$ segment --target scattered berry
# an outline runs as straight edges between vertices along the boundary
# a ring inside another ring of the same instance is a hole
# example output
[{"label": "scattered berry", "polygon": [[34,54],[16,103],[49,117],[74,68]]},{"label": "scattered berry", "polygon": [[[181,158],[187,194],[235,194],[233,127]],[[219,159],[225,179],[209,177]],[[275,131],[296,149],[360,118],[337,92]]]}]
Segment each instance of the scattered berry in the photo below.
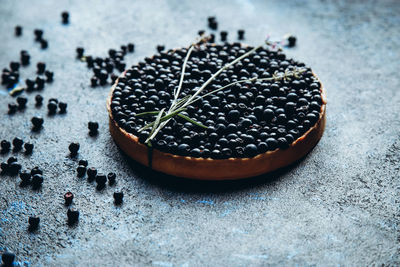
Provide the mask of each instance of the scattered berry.
[{"label": "scattered berry", "polygon": [[88,165],[88,161],[83,159],[79,160],[79,163],[78,164],[82,166],[87,167]]},{"label": "scattered berry", "polygon": [[48,112],[50,115],[54,115],[56,113],[57,107],[57,103],[53,102],[49,102],[47,106],[48,108]]},{"label": "scattered berry", "polygon": [[66,11],[64,11],[64,13],[63,11],[61,15],[62,19],[62,23],[64,24],[68,24],[69,22],[69,13]]},{"label": "scattered berry", "polygon": [[26,107],[26,106],[28,99],[25,97],[20,97],[22,96],[18,97],[17,96],[18,109],[21,110],[25,109]]},{"label": "scattered berry", "polygon": [[86,171],[86,167],[82,165],[79,165],[77,168],[77,173],[78,177],[83,177],[85,175]]},{"label": "scattered berry", "polygon": [[24,66],[29,65],[30,61],[30,56],[26,50],[22,50],[20,53],[20,60],[22,65]]},{"label": "scattered berry", "polygon": [[84,48],[82,47],[78,47],[77,49],[76,47],[77,57],[78,58],[82,58],[84,54]]},{"label": "scattered berry", "polygon": [[99,81],[97,77],[93,76],[91,79],[91,85],[92,87],[96,87],[97,86]]},{"label": "scattered berry", "polygon": [[80,144],[75,142],[74,142],[69,145],[69,149],[71,156],[76,156],[79,150],[80,146]]},{"label": "scattered berry", "polygon": [[43,34],[43,30],[39,29],[35,29],[34,31],[35,39],[36,41],[40,41],[42,38]]},{"label": "scattered berry", "polygon": [[163,45],[157,45],[157,50],[159,53],[163,51],[165,48],[165,46]]},{"label": "scattered berry", "polygon": [[93,136],[96,135],[97,135],[99,126],[98,122],[92,122],[92,121],[88,123],[89,135]]},{"label": "scattered berry", "polygon": [[1,169],[1,173],[2,175],[7,173],[8,172],[9,164],[6,162],[2,162],[0,165]]},{"label": "scattered berry", "polygon": [[3,154],[9,152],[11,147],[11,143],[10,142],[6,140],[2,140],[0,144],[1,148],[1,153]]},{"label": "scattered berry", "polygon": [[35,131],[37,131],[41,129],[44,122],[44,119],[42,117],[34,116],[36,117],[32,117],[31,121],[33,126],[32,130]]},{"label": "scattered berry", "polygon": [[96,176],[97,189],[100,190],[104,188],[106,183],[107,179],[106,175],[102,173],[98,173]]},{"label": "scattered berry", "polygon": [[32,92],[35,88],[35,81],[34,81],[30,79],[26,79],[25,81],[26,87],[27,85],[27,90],[28,92]]},{"label": "scattered berry", "polygon": [[64,194],[65,205],[67,206],[71,205],[73,200],[74,196],[72,192],[68,192]]},{"label": "scattered berry", "polygon": [[43,39],[41,39],[40,42],[41,48],[44,49],[48,48],[48,41]]},{"label": "scattered berry", "polygon": [[18,108],[17,104],[13,103],[9,103],[11,104],[8,104],[8,114],[10,115],[15,114]]},{"label": "scattered berry", "polygon": [[135,47],[133,43],[129,43],[127,46],[129,52],[132,52],[130,53],[134,52],[134,49]]},{"label": "scattered berry", "polygon": [[112,172],[110,172],[107,176],[109,183],[110,186],[115,184],[116,178],[116,174]]},{"label": "scattered berry", "polygon": [[13,146],[13,150],[16,151],[20,151],[22,147],[23,143],[23,140],[21,138],[15,137],[12,142]]},{"label": "scattered berry", "polygon": [[38,167],[37,166],[32,169],[31,170],[31,176],[36,175],[34,174],[38,174],[43,175],[43,171]]},{"label": "scattered berry", "polygon": [[27,155],[32,153],[33,151],[34,145],[31,143],[25,143],[24,146],[25,150],[25,154],[27,154]]},{"label": "scattered berry", "polygon": [[37,74],[43,74],[46,68],[46,64],[43,62],[38,62],[37,65]]},{"label": "scattered berry", "polygon": [[96,168],[92,167],[90,168],[88,168],[87,171],[88,179],[89,181],[93,181],[96,178],[97,172]]},{"label": "scattered berry", "polygon": [[46,82],[47,82],[49,83],[53,81],[54,77],[54,73],[50,71],[46,70],[44,74],[45,74],[46,78]]},{"label": "scattered berry", "polygon": [[15,254],[10,252],[3,252],[2,257],[2,261],[4,266],[8,267],[9,266],[13,266],[13,265],[15,258]]},{"label": "scattered berry", "polygon": [[244,39],[244,35],[245,31],[243,29],[239,29],[238,32],[238,40],[243,40]]},{"label": "scattered berry", "polygon": [[15,36],[21,36],[22,34],[22,27],[18,25],[15,27]]},{"label": "scattered berry", "polygon": [[123,201],[123,196],[124,196],[122,191],[120,192],[114,192],[113,196],[114,198],[114,203],[117,205],[121,205]]},{"label": "scattered berry", "polygon": [[8,158],[7,163],[10,164],[14,162],[17,162],[18,160],[16,157],[12,156]]},{"label": "scattered berry", "polygon": [[69,208],[67,212],[68,221],[68,225],[72,226],[73,225],[77,223],[79,219],[79,212],[78,210],[74,210],[70,208]]},{"label": "scattered berry", "polygon": [[19,176],[23,183],[29,183],[31,178],[31,173],[29,171],[25,170],[23,171],[21,171],[19,175]]},{"label": "scattered berry", "polygon": [[15,72],[19,70],[20,64],[19,62],[10,62],[10,67],[11,71],[14,71]]},{"label": "scattered berry", "polygon": [[36,106],[41,106],[43,101],[43,97],[39,94],[35,96],[36,105],[35,103]]},{"label": "scattered berry", "polygon": [[287,38],[287,46],[290,47],[294,47],[296,44],[296,37],[292,35],[289,35]]},{"label": "scattered berry", "polygon": [[37,189],[41,187],[44,180],[42,175],[40,174],[34,174],[32,177],[32,185],[34,189]]},{"label": "scattered berry", "polygon": [[29,217],[28,221],[29,225],[29,231],[33,232],[34,231],[38,229],[40,221],[40,218],[38,217]]},{"label": "scattered berry", "polygon": [[38,78],[37,76],[35,81],[36,85],[36,89],[39,90],[43,89],[45,84],[45,82],[44,78],[38,76]]},{"label": "scattered berry", "polygon": [[213,30],[217,30],[218,26],[218,24],[215,17],[208,17],[208,24],[209,28]]},{"label": "scattered berry", "polygon": [[12,175],[17,175],[21,169],[22,168],[21,164],[20,164],[16,162],[13,162],[8,164],[8,172]]},{"label": "scattered berry", "polygon": [[59,102],[58,106],[59,106],[60,111],[58,112],[61,114],[65,114],[66,112],[67,107],[67,103],[63,102]]},{"label": "scattered berry", "polygon": [[222,31],[220,32],[221,40],[222,41],[227,41],[227,37],[228,33],[227,31]]}]

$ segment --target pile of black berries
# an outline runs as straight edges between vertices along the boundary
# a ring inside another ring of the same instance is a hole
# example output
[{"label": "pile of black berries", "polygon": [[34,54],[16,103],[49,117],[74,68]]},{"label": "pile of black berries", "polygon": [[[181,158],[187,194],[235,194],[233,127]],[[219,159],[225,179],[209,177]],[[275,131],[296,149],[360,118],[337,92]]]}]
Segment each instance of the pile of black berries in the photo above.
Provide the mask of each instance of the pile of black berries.
[{"label": "pile of black berries", "polygon": [[84,56],[84,48],[79,46],[76,50],[77,54],[77,58],[86,61],[88,69],[92,69],[94,75],[91,78],[90,82],[92,87],[95,87],[99,85],[105,85],[109,83],[114,83],[118,76],[115,73],[115,71],[123,72],[126,68],[126,64],[124,58],[128,52],[130,53],[134,52],[135,47],[133,43],[129,43],[128,45],[121,45],[120,50],[113,49],[109,49],[108,53],[108,57],[103,58],[99,57],[95,58],[89,55]]},{"label": "pile of black berries", "polygon": [[[174,117],[157,135],[152,141],[153,147],[164,152],[187,156],[220,159],[235,157],[253,157],[259,154],[277,149],[285,149],[314,125],[319,119],[322,104],[321,93],[321,85],[310,69],[303,64],[287,57],[279,49],[261,48],[256,52],[227,69],[208,85],[203,94],[212,91],[230,83],[255,77],[264,78],[271,78],[274,73],[297,68],[306,69],[296,78],[246,82],[229,87],[222,91],[204,98],[188,106],[186,111],[182,113],[208,127],[208,129],[201,128],[179,117]],[[137,132],[146,124],[154,121],[155,117],[137,117],[136,114],[170,107],[174,91],[178,85],[183,62],[188,49],[165,51],[148,58],[127,70],[125,77],[120,78],[112,97],[111,106],[113,118],[121,128],[139,137],[139,142],[143,143],[149,135],[148,131]],[[194,50],[188,62],[180,98],[193,94],[214,73],[229,62],[253,48],[239,43],[226,43],[222,45],[202,44]]]}]

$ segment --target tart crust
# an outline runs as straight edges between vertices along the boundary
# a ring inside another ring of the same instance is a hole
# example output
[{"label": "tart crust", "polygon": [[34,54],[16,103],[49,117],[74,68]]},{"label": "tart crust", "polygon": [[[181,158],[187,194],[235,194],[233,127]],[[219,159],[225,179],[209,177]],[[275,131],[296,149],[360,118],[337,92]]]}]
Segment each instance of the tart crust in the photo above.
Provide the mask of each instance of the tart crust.
[{"label": "tart crust", "polygon": [[110,91],[107,101],[107,108],[109,115],[109,127],[111,135],[119,147],[130,157],[143,165],[150,167],[154,170],[175,176],[180,177],[201,180],[232,180],[252,177],[270,172],[292,164],[302,158],[310,152],[319,141],[323,134],[326,122],[326,98],[324,89],[321,83],[321,94],[322,102],[319,119],[310,129],[297,139],[286,149],[277,149],[260,154],[252,158],[236,158],[222,159],[200,158],[176,155],[168,153],[162,152],[156,149],[152,149],[152,159],[149,163],[149,149],[146,145],[139,143],[138,137],[126,131],[120,127],[114,119],[111,110],[111,99],[115,88],[118,82],[118,78]]}]

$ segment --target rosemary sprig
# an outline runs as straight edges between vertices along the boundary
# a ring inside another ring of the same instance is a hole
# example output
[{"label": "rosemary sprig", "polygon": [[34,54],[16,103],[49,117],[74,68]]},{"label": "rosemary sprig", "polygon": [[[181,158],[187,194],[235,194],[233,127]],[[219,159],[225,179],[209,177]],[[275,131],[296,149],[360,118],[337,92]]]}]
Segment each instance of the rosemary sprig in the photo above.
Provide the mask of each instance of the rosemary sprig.
[{"label": "rosemary sprig", "polygon": [[[254,77],[249,79],[237,81],[229,84],[200,96],[200,95],[209,84],[222,72],[246,57],[253,53],[258,49],[262,47],[262,45],[255,47],[239,57],[225,65],[216,72],[192,95],[188,95],[179,100],[179,96],[182,86],[187,63],[190,56],[194,48],[199,42],[190,45],[183,64],[181,75],[178,87],[174,91],[174,98],[169,109],[165,113],[165,108],[160,111],[153,111],[140,113],[135,116],[152,116],[157,115],[155,121],[147,124],[140,129],[139,132],[152,128],[148,138],[146,139],[145,143],[151,146],[151,141],[164,126],[175,116],[180,117],[200,127],[207,129],[207,127],[183,114],[181,112],[185,111],[187,106],[203,98],[216,93],[236,84],[245,83],[243,82],[282,80],[289,80],[293,77],[297,78],[302,73],[307,70],[303,68],[296,68],[293,70],[286,69],[283,73],[276,71],[270,78],[262,78]],[[265,42],[267,45],[271,45],[267,38]],[[200,42],[205,39],[203,37]]]},{"label": "rosemary sprig", "polygon": [[[177,102],[183,83],[187,62],[195,46],[204,42],[208,40],[209,38],[208,36],[204,36],[202,35],[199,40],[198,40],[194,43],[191,44],[187,53],[183,64],[182,69],[180,80],[177,90],[174,90],[174,99],[169,109],[166,113],[166,114],[167,115],[162,118],[164,119],[155,131],[155,134],[153,133],[154,136],[151,139],[150,137],[144,142],[148,144],[149,144],[149,141],[154,138],[159,131],[160,130],[168,123],[173,116],[167,117],[172,114],[173,114],[177,115],[176,110],[180,108],[180,105],[177,105],[182,103],[184,104],[186,100],[181,100]],[[139,132],[143,131],[146,126],[139,130]],[[187,98],[182,98],[185,99]]]}]

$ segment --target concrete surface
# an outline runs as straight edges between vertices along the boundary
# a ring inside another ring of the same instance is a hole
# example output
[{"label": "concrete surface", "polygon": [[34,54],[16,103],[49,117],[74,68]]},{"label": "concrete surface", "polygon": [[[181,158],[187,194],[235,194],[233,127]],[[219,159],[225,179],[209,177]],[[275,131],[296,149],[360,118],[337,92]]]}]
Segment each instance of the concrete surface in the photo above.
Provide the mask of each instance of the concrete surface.
[{"label": "concrete surface", "polygon": [[[13,100],[1,88],[0,103],[0,139],[12,139],[15,135],[35,143],[35,151],[31,157],[17,156],[25,167],[41,166],[44,170],[45,181],[41,190],[36,192],[19,186],[19,177],[0,176],[0,251],[9,250],[16,253],[18,264],[29,266],[113,266],[142,265],[165,266],[314,266],[333,266],[400,265],[399,225],[400,161],[400,81],[400,6],[399,1],[246,1],[94,1],[2,1],[0,5],[0,60],[2,69],[12,60],[18,60],[20,50],[27,49],[32,56],[32,65],[21,72],[22,78],[32,77],[37,61],[44,61],[55,74],[55,82],[44,89],[45,104],[50,96],[68,102],[67,115],[46,116],[46,107],[34,108],[34,94],[29,95],[28,109],[13,116],[6,115],[7,104]],[[209,15],[216,15],[220,29],[229,30],[229,40],[236,40],[236,29],[246,29],[246,42],[255,45],[261,42],[267,33],[279,37],[290,31],[298,37],[298,47],[286,51],[289,55],[310,65],[319,76],[327,89],[328,99],[326,132],[319,144],[302,162],[284,171],[240,182],[220,183],[204,183],[188,182],[151,172],[129,161],[118,149],[108,133],[105,101],[109,87],[92,88],[88,87],[90,74],[85,65],[75,60],[75,48],[82,45],[89,54],[104,56],[109,48],[116,48],[131,41],[136,44],[136,53],[127,56],[126,61],[130,64],[153,54],[158,43],[173,47],[187,45],[196,35],[198,30],[206,28]],[[99,193],[93,185],[75,175],[77,163],[68,157],[68,144],[73,141],[81,142],[80,157],[104,172],[115,171],[119,178],[115,188],[108,187]],[[66,222],[66,208],[63,204],[63,194],[70,189],[75,194],[74,206],[81,211],[78,226],[69,227]],[[42,27],[50,48],[42,51],[33,40],[32,30]],[[36,113],[45,117],[44,129],[38,134],[30,132],[30,119]],[[27,233],[27,217],[35,214],[41,217],[40,229],[35,233]],[[90,119],[100,122],[100,135],[96,138],[88,137],[86,124]],[[125,202],[120,208],[113,205],[112,192],[122,189],[125,193]],[[61,25],[60,13],[64,10],[71,12],[71,23],[67,26]],[[25,31],[20,39],[12,36],[16,24],[22,25]],[[6,160],[9,155],[0,155],[0,161]]]}]

